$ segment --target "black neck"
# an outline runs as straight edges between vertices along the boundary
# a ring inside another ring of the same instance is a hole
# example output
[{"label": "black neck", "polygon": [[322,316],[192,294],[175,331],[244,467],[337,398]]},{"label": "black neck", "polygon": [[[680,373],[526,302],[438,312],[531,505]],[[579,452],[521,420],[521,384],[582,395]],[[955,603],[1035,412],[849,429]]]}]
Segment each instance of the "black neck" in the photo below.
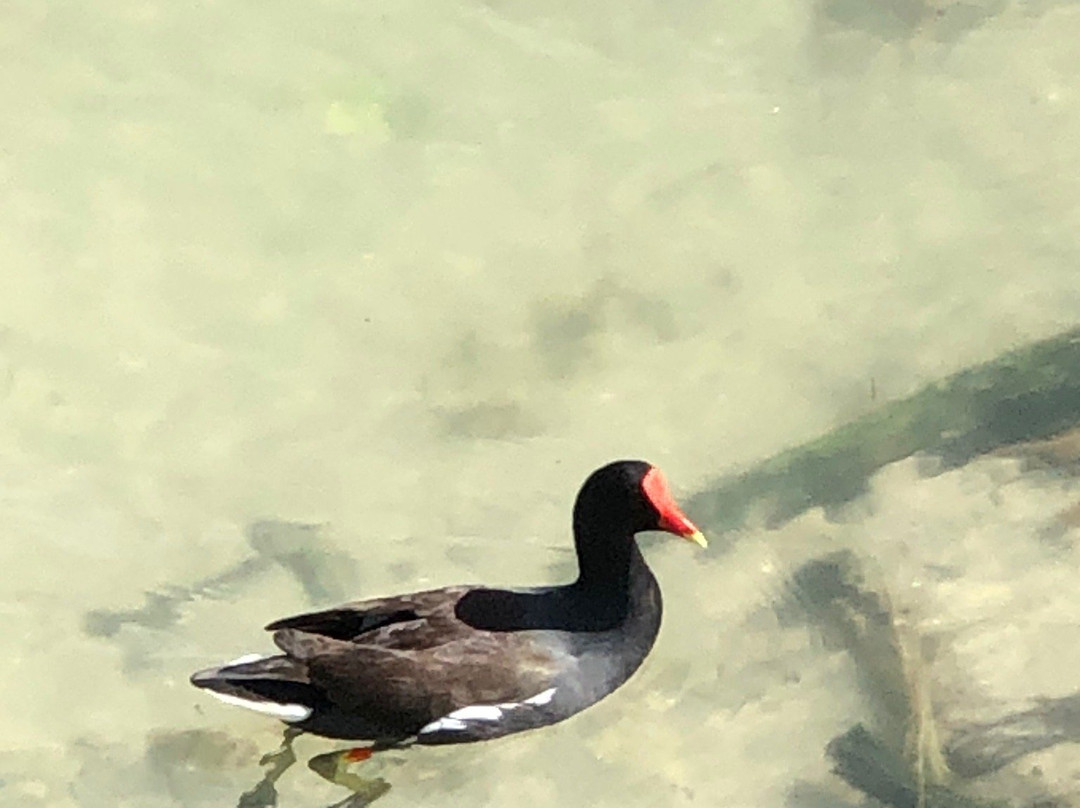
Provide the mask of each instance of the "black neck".
[{"label": "black neck", "polygon": [[573,584],[528,592],[479,589],[464,594],[454,609],[457,617],[475,628],[492,631],[514,631],[532,629],[547,629],[582,632],[607,631],[621,626],[631,615],[635,601],[659,603],[655,583],[637,546],[634,527],[646,520],[633,509],[633,498],[627,491],[635,482],[595,473],[579,492],[573,511],[573,529],[580,574]]},{"label": "black neck", "polygon": [[580,571],[578,579],[572,584],[530,592],[514,592],[502,590],[478,589],[464,594],[455,608],[456,616],[475,628],[491,631],[516,631],[530,629],[546,629],[581,632],[607,631],[619,627],[631,613],[635,591],[640,595],[653,579],[631,533],[617,539],[609,534],[594,535],[588,527],[578,527],[575,532]]},{"label": "black neck", "polygon": [[619,531],[575,519],[574,529],[576,550],[579,568],[579,576],[575,584],[578,588],[592,592],[625,596],[629,589],[631,568],[635,555],[641,560],[633,534],[627,529]]}]

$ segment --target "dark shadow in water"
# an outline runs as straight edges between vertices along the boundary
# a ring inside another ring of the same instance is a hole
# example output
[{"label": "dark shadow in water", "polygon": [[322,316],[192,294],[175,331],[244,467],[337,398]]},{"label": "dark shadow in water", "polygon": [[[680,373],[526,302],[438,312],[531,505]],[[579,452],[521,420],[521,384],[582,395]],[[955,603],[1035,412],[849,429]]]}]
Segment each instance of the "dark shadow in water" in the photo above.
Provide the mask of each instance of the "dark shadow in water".
[{"label": "dark shadow in water", "polygon": [[818,631],[828,649],[846,651],[852,658],[861,691],[866,695],[874,714],[874,727],[896,748],[903,748],[911,717],[919,709],[912,703],[904,656],[897,633],[893,611],[887,596],[866,583],[861,564],[853,551],[842,550],[808,562],[794,572],[788,583],[786,597],[776,606],[781,622],[805,621]]},{"label": "dark shadow in water", "polygon": [[984,0],[980,3],[954,2],[946,0],[833,0],[818,0],[817,9],[818,21],[834,28],[861,31],[885,42],[893,42],[921,38],[948,43],[956,42],[965,35],[981,27],[1008,8],[1006,0]]},{"label": "dark shadow in water", "polygon": [[888,593],[870,585],[855,552],[844,550],[808,562],[794,573],[778,609],[781,620],[804,620],[819,630],[828,647],[845,650],[854,662],[860,690],[867,698],[873,730],[859,723],[829,743],[825,752],[834,765],[833,771],[848,784],[884,804],[898,808],[988,808],[988,804],[962,793],[951,779],[942,760],[937,725],[929,697],[924,642],[895,615]]},{"label": "dark shadow in water", "polygon": [[163,591],[145,593],[143,605],[130,609],[118,610],[98,609],[87,612],[83,622],[85,632],[91,636],[107,638],[113,638],[126,624],[157,630],[169,629],[181,619],[181,605],[201,598],[222,599],[237,591],[249,582],[262,575],[270,566],[270,560],[258,556],[244,560],[218,574],[202,580],[188,587],[172,586]]},{"label": "dark shadow in water", "polygon": [[314,606],[345,601],[357,590],[360,578],[354,554],[342,551],[327,537],[324,525],[267,520],[252,523],[246,531],[250,545],[262,557],[271,559],[293,575],[304,591],[308,602]]},{"label": "dark shadow in water", "polygon": [[1006,715],[992,722],[963,725],[956,730],[946,747],[946,757],[952,770],[963,777],[976,777],[996,771],[1026,755],[1046,749],[1061,743],[1080,743],[1080,692],[1068,697],[1053,699],[1036,699],[1034,707]]},{"label": "dark shadow in water", "polygon": [[[742,473],[730,475],[689,499],[687,511],[708,530],[711,540],[759,518],[769,527],[777,527],[814,507],[841,507],[866,491],[870,476],[885,465],[921,452],[938,457],[942,469],[960,466],[979,455],[1017,443],[1048,438],[1080,425],[1080,328],[1024,348],[931,385],[911,397],[884,405],[875,411],[820,438],[769,459]],[[709,545],[723,547],[722,540]]]},{"label": "dark shadow in water", "polygon": [[247,530],[247,538],[256,555],[238,562],[222,572],[186,586],[171,586],[159,591],[145,593],[142,606],[119,610],[97,609],[87,612],[83,621],[84,631],[92,637],[113,638],[127,625],[154,630],[168,630],[179,622],[184,604],[203,599],[222,600],[231,599],[247,585],[264,575],[275,565],[282,567],[294,577],[302,588],[310,605],[344,601],[357,585],[356,563],[352,556],[336,548],[318,525],[265,520],[253,523]]},{"label": "dark shadow in water", "polygon": [[851,785],[884,805],[896,808],[1004,808],[1005,803],[990,803],[960,794],[945,786],[932,783],[918,783],[908,763],[895,751],[882,742],[861,725],[857,725],[829,743],[826,752],[834,765],[834,772]]},{"label": "dark shadow in water", "polygon": [[[993,772],[1027,755],[1064,742],[1080,742],[1080,693],[1061,699],[1036,699],[1032,708],[1012,713],[994,721],[951,728],[951,739],[943,745],[938,738],[947,733],[934,716],[926,661],[933,649],[903,621],[897,621],[887,593],[868,585],[857,555],[847,549],[810,561],[794,572],[777,609],[782,622],[805,621],[819,630],[827,647],[848,652],[855,664],[860,689],[870,706],[870,727],[858,724],[828,743],[826,753],[836,774],[851,786],[883,804],[897,808],[982,808],[1004,803],[989,803],[968,793],[965,781]],[[812,794],[793,805],[829,804],[830,797]],[[1045,807],[1057,804],[1053,797],[1041,793],[1038,804]]]}]

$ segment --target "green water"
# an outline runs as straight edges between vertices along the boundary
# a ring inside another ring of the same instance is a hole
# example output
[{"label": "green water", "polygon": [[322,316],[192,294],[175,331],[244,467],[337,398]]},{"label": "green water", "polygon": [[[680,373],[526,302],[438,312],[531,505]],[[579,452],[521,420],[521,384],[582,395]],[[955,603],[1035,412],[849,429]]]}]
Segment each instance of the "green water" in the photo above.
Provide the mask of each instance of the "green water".
[{"label": "green water", "polygon": [[[16,806],[230,806],[258,777],[257,757],[278,745],[275,722],[215,703],[186,684],[191,670],[271,646],[258,629],[273,618],[340,599],[468,581],[531,584],[569,576],[569,505],[587,471],[615,457],[642,456],[660,465],[685,500],[714,478],[802,442],[967,365],[1080,323],[1080,7],[1066,2],[716,3],[285,3],[11,2],[0,9],[0,607],[0,804]],[[774,604],[794,566],[837,546],[871,547],[901,600],[957,633],[995,614],[994,634],[963,635],[952,647],[970,690],[1011,699],[1079,690],[1057,649],[1074,648],[1073,545],[1040,541],[1046,523],[1078,498],[1071,480],[1035,478],[1000,458],[926,481],[913,460],[885,470],[843,517],[812,512],[775,533],[748,529],[734,553],[703,555],[680,543],[650,542],[647,551],[666,594],[665,630],[646,668],[614,698],[560,727],[491,744],[390,755],[378,766],[395,788],[379,805],[815,806],[857,803],[831,776],[822,749],[865,712],[847,656],[776,616]],[[341,795],[300,766],[281,780],[282,806],[323,806]],[[946,564],[957,573],[936,589],[924,572]],[[1042,625],[1052,633],[1019,647],[1017,638]],[[297,749],[315,755],[327,744],[303,738]],[[1062,794],[1072,769],[1050,767]]]}]

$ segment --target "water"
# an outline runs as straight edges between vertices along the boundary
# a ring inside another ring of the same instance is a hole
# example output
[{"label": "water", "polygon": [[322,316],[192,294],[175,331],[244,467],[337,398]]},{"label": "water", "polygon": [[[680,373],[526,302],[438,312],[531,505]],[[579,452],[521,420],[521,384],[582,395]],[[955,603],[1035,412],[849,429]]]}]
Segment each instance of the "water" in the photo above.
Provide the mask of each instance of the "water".
[{"label": "water", "polygon": [[[715,477],[803,441],[959,368],[1080,322],[1080,59],[1080,7],[1056,2],[712,4],[228,3],[109,2],[7,3],[2,14],[0,156],[0,561],[2,565],[0,804],[23,806],[228,806],[258,778],[257,756],[278,744],[274,722],[214,704],[186,684],[191,670],[270,645],[258,628],[273,618],[340,599],[467,581],[537,584],[570,575],[568,508],[585,473],[613,457],[644,456],[662,467],[685,499]],[[1074,529],[1055,545],[1036,538],[1077,499],[1075,483],[999,457],[926,481],[911,462],[884,471],[845,515],[810,513],[779,531],[748,529],[731,551],[701,554],[677,542],[650,542],[648,553],[666,594],[665,628],[647,667],[614,698],[563,726],[493,744],[391,755],[380,765],[396,788],[383,803],[798,806],[854,804],[821,753],[827,741],[866,714],[847,655],[776,615],[786,578],[802,561],[844,545],[876,557],[897,600],[954,629],[957,678],[985,699],[1073,693],[1076,678],[1049,658],[1075,643]],[[325,805],[339,795],[300,766],[282,781],[282,805]],[[946,551],[953,576],[937,587],[926,575]],[[1042,763],[1062,784],[1071,771],[1054,750]],[[990,602],[997,621],[981,635],[977,628]],[[307,738],[298,747],[310,755],[327,747]]]}]

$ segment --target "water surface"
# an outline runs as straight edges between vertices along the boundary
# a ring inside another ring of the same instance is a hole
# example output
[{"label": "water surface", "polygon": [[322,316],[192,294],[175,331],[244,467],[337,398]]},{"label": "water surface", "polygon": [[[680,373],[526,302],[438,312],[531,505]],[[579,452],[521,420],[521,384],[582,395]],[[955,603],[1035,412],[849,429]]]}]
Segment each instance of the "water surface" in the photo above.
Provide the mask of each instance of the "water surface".
[{"label": "water surface", "polygon": [[[1067,2],[702,4],[698,3],[305,3],[15,2],[0,10],[0,189],[0,501],[2,578],[0,804],[18,806],[227,806],[258,777],[257,756],[278,744],[275,723],[213,703],[186,684],[191,670],[270,645],[258,628],[272,618],[350,597],[468,581],[528,584],[570,576],[569,505],[585,473],[614,457],[643,456],[663,467],[682,496],[967,365],[1080,323],[1080,8]],[[888,588],[929,621],[955,620],[958,682],[987,698],[1075,692],[1077,664],[1051,664],[1075,642],[1075,526],[1055,545],[1040,540],[1049,521],[1076,502],[1076,484],[999,457],[928,480],[913,461],[881,472],[871,492],[843,514],[810,513],[777,532],[750,527],[729,550],[700,554],[677,542],[648,543],[666,598],[665,630],[646,668],[614,698],[563,726],[497,743],[388,756],[381,766],[396,788],[382,804],[817,806],[857,802],[830,774],[822,749],[867,711],[847,654],[777,613],[791,571],[812,557],[847,545],[877,559]],[[282,781],[282,806],[324,806],[336,792],[300,766]],[[930,597],[925,569],[951,569]],[[962,635],[992,612],[993,630]]]}]

